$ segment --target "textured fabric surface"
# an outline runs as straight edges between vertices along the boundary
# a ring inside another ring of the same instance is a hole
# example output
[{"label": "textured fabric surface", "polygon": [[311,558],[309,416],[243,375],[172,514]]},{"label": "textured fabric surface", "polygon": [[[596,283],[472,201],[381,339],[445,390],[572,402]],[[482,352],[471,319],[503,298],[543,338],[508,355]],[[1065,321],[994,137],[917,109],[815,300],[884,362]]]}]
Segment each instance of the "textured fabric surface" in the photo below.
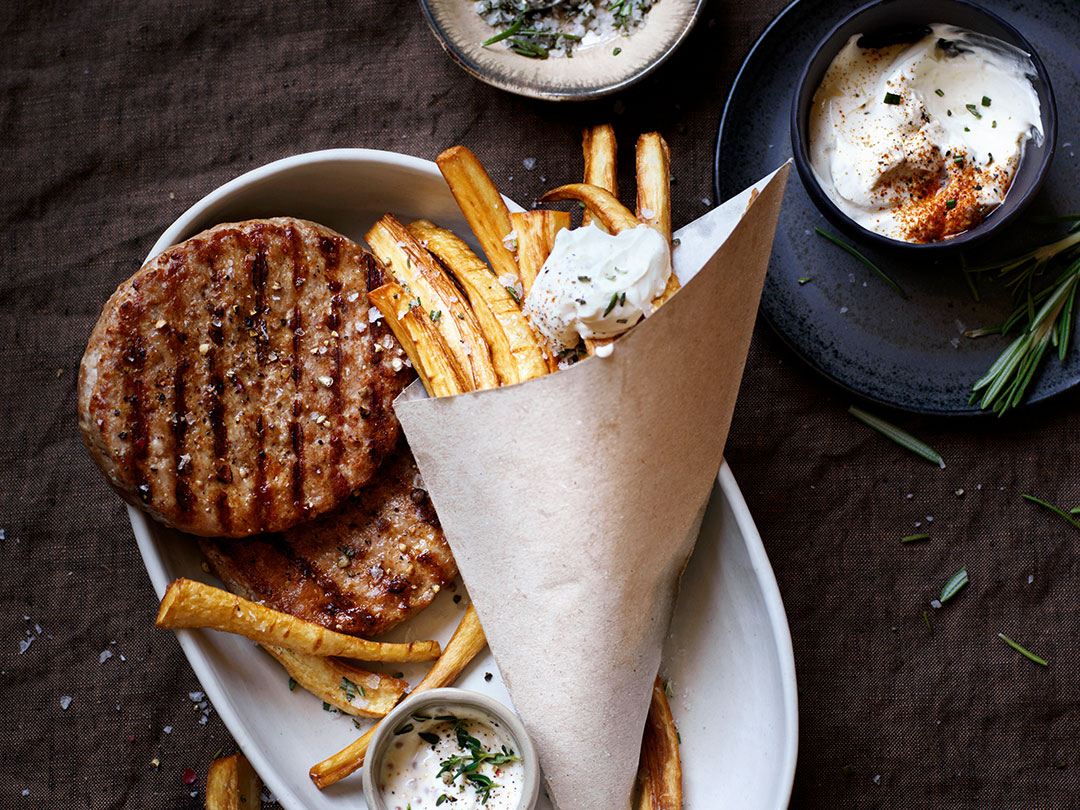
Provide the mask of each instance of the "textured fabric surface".
[{"label": "textured fabric surface", "polygon": [[[340,145],[390,149],[429,158],[455,142],[473,147],[506,193],[523,202],[580,172],[579,131],[584,124],[612,120],[627,147],[639,131],[659,129],[672,144],[676,224],[688,221],[711,205],[714,137],[725,94],[750,43],[782,5],[776,0],[710,2],[687,44],[652,78],[615,98],[587,104],[555,104],[519,99],[471,80],[442,53],[413,2],[68,2],[44,1],[0,8],[2,105],[0,116],[0,380],[0,603],[0,807],[200,807],[207,764],[216,752],[236,749],[217,715],[197,708],[199,687],[172,634],[152,629],[156,603],[119,498],[110,492],[82,448],[75,423],[75,377],[85,341],[108,294],[133,272],[162,229],[205,193],[249,168],[295,153]],[[799,680],[801,740],[792,807],[1076,807],[1080,793],[1080,531],[1019,498],[1026,491],[1070,507],[1080,503],[1076,450],[1080,441],[1080,391],[1006,421],[953,422],[895,417],[940,450],[950,464],[939,471],[850,419],[847,396],[813,374],[760,324],[751,352],[726,454],[760,528],[788,610]],[[972,584],[939,611],[928,606],[946,579],[966,565]],[[1001,631],[1050,660],[1040,668],[1004,646]],[[934,535],[931,543],[900,545],[899,537],[922,529]]]}]

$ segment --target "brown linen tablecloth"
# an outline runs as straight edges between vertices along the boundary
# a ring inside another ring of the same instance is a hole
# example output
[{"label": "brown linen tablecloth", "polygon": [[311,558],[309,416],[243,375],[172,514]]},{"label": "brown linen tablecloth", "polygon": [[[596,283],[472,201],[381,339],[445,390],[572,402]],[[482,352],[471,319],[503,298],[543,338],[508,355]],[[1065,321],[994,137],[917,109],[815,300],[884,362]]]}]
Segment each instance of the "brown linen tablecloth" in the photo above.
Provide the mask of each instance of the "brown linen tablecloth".
[{"label": "brown linen tablecloth", "polygon": [[[432,158],[448,144],[474,147],[505,192],[523,202],[580,171],[579,132],[584,124],[613,120],[626,145],[641,131],[657,129],[669,139],[674,157],[676,224],[691,220],[712,204],[712,157],[718,117],[734,72],[755,37],[782,5],[778,0],[710,2],[689,41],[654,77],[615,98],[587,104],[550,104],[511,96],[470,79],[441,52],[413,2],[91,2],[5,3],[0,13],[3,106],[0,115],[0,210],[4,255],[0,280],[0,553],[3,576],[0,618],[0,807],[200,807],[207,765],[216,752],[236,749],[216,713],[197,708],[199,686],[172,635],[152,628],[156,604],[120,500],[111,493],[81,447],[75,420],[75,375],[86,339],[108,294],[134,271],[163,228],[205,193],[249,168],[295,153],[336,146],[367,146]],[[944,453],[950,466],[939,471],[862,426],[845,413],[849,398],[810,371],[761,325],[751,352],[726,454],[763,535],[788,610],[799,680],[801,741],[792,807],[1080,807],[1080,562],[1080,531],[1019,499],[1027,491],[1068,507],[1080,503],[1077,461],[1080,391],[1005,421],[952,422],[896,417]],[[972,584],[924,625],[922,614],[945,580],[966,565]],[[1031,664],[996,639],[1002,631],[1049,659],[1048,669]],[[916,547],[898,543],[921,524],[934,540]]]}]

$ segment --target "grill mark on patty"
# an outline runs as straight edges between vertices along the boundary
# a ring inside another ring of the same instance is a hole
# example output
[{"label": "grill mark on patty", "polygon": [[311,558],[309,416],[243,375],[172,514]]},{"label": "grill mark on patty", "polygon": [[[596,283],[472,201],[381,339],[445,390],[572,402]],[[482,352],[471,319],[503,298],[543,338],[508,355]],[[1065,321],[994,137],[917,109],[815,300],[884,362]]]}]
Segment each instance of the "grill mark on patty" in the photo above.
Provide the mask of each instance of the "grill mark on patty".
[{"label": "grill mark on patty", "polygon": [[[379,375],[375,375],[370,384],[370,395],[367,399],[369,406],[360,411],[368,424],[381,424],[386,417],[386,409],[382,408],[385,395],[385,382]],[[365,362],[370,366],[376,367],[383,357],[376,347],[381,344],[388,330],[385,320],[381,318],[369,326],[371,333],[366,349]],[[373,255],[367,254],[361,260],[365,266],[369,290],[375,289],[384,283],[385,274],[382,266]],[[373,437],[368,446],[368,452],[374,454],[381,443]],[[373,305],[368,302],[368,310]]]},{"label": "grill mark on patty", "polygon": [[266,350],[269,340],[265,315],[265,301],[268,272],[268,264],[265,249],[261,243],[261,235],[259,235],[259,246],[251,265],[251,283],[253,288],[255,317],[254,326],[257,362],[261,367],[266,361]]},{"label": "grill mark on patty", "polygon": [[290,566],[300,574],[300,578],[315,582],[329,601],[328,612],[334,613],[338,612],[337,606],[349,604],[350,601],[332,578],[313,566],[311,562],[306,556],[298,554],[283,533],[273,533],[261,536],[277,553],[287,560]]},{"label": "grill mark on patty", "polygon": [[[263,402],[262,396],[269,341],[266,319],[267,306],[266,301],[268,274],[267,247],[263,233],[264,228],[260,225],[254,232],[254,245],[256,252],[251,264],[250,277],[254,300],[254,336],[257,366],[254,386],[256,402]],[[256,468],[253,505],[256,529],[263,532],[273,516],[273,504],[268,496],[266,469],[266,426],[261,411],[256,418],[254,430],[256,442]]]},{"label": "grill mark on patty", "polygon": [[[305,440],[303,426],[300,422],[303,410],[300,387],[303,377],[303,359],[301,355],[303,317],[300,304],[295,302],[287,325],[292,335],[292,360],[291,377],[294,389],[294,396],[292,408],[292,419],[289,426],[290,443],[293,454],[290,485],[293,508],[306,519],[311,510],[305,501],[304,484],[305,472],[304,442]],[[288,249],[292,264],[292,292],[295,300],[299,298],[298,288],[304,283],[301,273],[301,254],[302,248],[295,228],[290,224],[286,229]]]},{"label": "grill mark on patty", "polygon": [[209,329],[210,336],[215,345],[206,352],[208,382],[205,394],[207,419],[211,430],[215,465],[214,478],[222,485],[213,498],[214,507],[219,521],[226,532],[231,531],[233,523],[227,485],[232,483],[231,467],[228,462],[229,444],[225,420],[226,412],[223,398],[225,383],[219,368],[220,363],[219,352],[225,349],[225,339],[223,328],[225,311],[221,303],[225,299],[223,279],[218,261],[219,249],[217,240],[209,240],[201,246],[200,259],[211,268],[211,293],[217,302],[211,310],[209,304],[207,309],[213,313],[216,321],[212,320]]},{"label": "grill mark on patty", "polygon": [[190,472],[190,463],[185,463],[183,458],[185,454],[187,432],[189,427],[186,420],[187,409],[185,376],[191,366],[187,358],[182,357],[173,373],[173,414],[172,423],[174,451],[173,456],[175,475],[174,493],[178,507],[185,512],[191,511],[193,504],[193,496],[186,477]]},{"label": "grill mark on patty", "polygon": [[344,427],[344,400],[342,380],[342,350],[339,330],[341,323],[341,295],[342,284],[335,274],[339,264],[340,246],[338,241],[328,237],[319,240],[320,251],[325,261],[325,273],[327,280],[327,288],[330,293],[330,311],[325,322],[326,328],[330,331],[333,342],[331,353],[330,417],[331,421],[330,452],[331,481],[334,496],[341,499],[349,494],[350,488],[339,466],[344,453],[343,431]]},{"label": "grill mark on patty", "polygon": [[129,430],[128,434],[129,448],[126,461],[130,467],[136,495],[144,502],[149,502],[152,494],[152,485],[145,468],[149,449],[149,442],[146,418],[146,391],[142,373],[146,359],[146,345],[139,326],[142,314],[142,299],[135,285],[133,299],[122,306],[122,316],[125,322],[124,334],[128,335],[123,352],[123,358],[127,366],[123,384],[124,395],[129,407]]}]

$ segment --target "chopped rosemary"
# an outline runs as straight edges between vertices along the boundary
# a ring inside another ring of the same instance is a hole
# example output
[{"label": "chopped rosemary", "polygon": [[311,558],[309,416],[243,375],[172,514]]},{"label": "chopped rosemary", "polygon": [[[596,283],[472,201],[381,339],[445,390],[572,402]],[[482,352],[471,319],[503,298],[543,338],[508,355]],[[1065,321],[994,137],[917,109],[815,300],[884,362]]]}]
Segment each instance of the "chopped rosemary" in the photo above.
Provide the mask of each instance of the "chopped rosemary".
[{"label": "chopped rosemary", "polygon": [[982,116],[975,104],[969,103],[964,106],[969,112],[977,118],[981,120]]},{"label": "chopped rosemary", "polygon": [[797,279],[797,280],[800,285],[803,285],[811,281],[811,277],[801,277]]},{"label": "chopped rosemary", "polygon": [[505,288],[512,298],[519,304],[521,303],[520,297],[515,287],[507,285]]},{"label": "chopped rosemary", "polygon": [[[1022,498],[1045,508],[1053,512],[1061,517],[1076,528],[1080,529],[1080,523],[1063,510],[1045,501],[1026,493],[1022,493]],[[1073,509],[1071,514],[1080,514],[1080,509]]]},{"label": "chopped rosemary", "polygon": [[982,107],[991,107],[991,101],[990,97],[984,95],[981,100]]},{"label": "chopped rosemary", "polygon": [[1009,646],[1033,662],[1045,667],[1048,666],[1048,662],[1042,658],[1032,653],[1003,634],[998,632],[998,637],[1002,640]]},{"label": "chopped rosemary", "polygon": [[939,600],[943,604],[954,596],[970,582],[965,568],[953,575],[942,589]]},{"label": "chopped rosemary", "polygon": [[418,736],[423,740],[434,746],[438,744],[441,738],[437,734],[430,732],[419,732]]},{"label": "chopped rosemary", "polygon": [[935,93],[940,97],[944,97],[944,91],[939,88],[935,89]]},{"label": "chopped rosemary", "polygon": [[945,201],[945,207],[947,210],[951,210],[955,209],[957,202],[956,198],[950,198]]},{"label": "chopped rosemary", "polygon": [[889,92],[886,92],[884,98],[884,103],[890,105],[898,105],[902,103],[902,98],[900,95]]},{"label": "chopped rosemary", "polygon": [[945,468],[945,463],[940,454],[928,445],[896,426],[878,417],[853,406],[848,408],[848,413],[860,421],[919,456],[937,465],[941,468]]},{"label": "chopped rosemary", "polygon": [[[999,278],[1007,278],[1006,286],[1014,296],[1014,312],[1000,324],[967,332],[969,338],[993,334],[1005,335],[1017,329],[1021,332],[974,385],[971,402],[1002,415],[1020,403],[1049,346],[1056,347],[1059,361],[1064,362],[1075,322],[1077,291],[1080,286],[1080,231],[1075,231],[1054,242],[1037,247],[1021,255],[969,272],[992,272]],[[1038,288],[1036,283],[1051,266],[1062,267],[1052,284]]]},{"label": "chopped rosemary", "polygon": [[288,683],[288,687],[290,692],[294,691],[297,684],[296,680],[290,677]]},{"label": "chopped rosemary", "polygon": [[821,236],[840,247],[855,257],[883,280],[903,299],[907,299],[909,297],[900,286],[881,270],[870,260],[854,247],[841,240],[837,237],[815,226],[815,231]]},{"label": "chopped rosemary", "polygon": [[922,533],[905,536],[906,537],[901,538],[901,543],[909,543],[930,540],[930,534]]},{"label": "chopped rosemary", "polygon": [[621,47],[617,47],[613,49],[612,55],[614,56],[618,56],[622,51]]},{"label": "chopped rosemary", "polygon": [[486,40],[480,44],[485,47],[511,37],[521,29],[524,23],[524,18],[520,17],[507,28]]},{"label": "chopped rosemary", "polygon": [[612,293],[612,296],[606,308],[603,313],[603,316],[607,316],[614,308],[619,300],[619,293]]},{"label": "chopped rosemary", "polygon": [[926,626],[929,632],[933,635],[933,630],[931,624],[929,620],[927,611],[923,610],[923,619]]}]

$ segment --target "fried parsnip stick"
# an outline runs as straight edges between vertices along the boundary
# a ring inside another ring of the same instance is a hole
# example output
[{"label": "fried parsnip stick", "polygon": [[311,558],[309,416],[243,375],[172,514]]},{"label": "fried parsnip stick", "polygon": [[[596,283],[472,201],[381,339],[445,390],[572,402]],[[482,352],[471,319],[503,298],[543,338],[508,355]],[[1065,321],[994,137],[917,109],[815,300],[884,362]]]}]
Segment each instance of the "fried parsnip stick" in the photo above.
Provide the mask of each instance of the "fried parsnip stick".
[{"label": "fried parsnip stick", "polygon": [[470,150],[463,146],[454,146],[440,154],[435,160],[465,217],[476,236],[497,277],[510,277],[521,280],[513,252],[506,242],[513,229],[509,211],[497,189],[480,162]]},{"label": "fried parsnip stick", "polygon": [[542,195],[539,201],[574,200],[584,203],[587,209],[612,233],[617,233],[634,228],[641,224],[631,212],[624,206],[608,190],[584,183],[573,183],[556,188]]},{"label": "fried parsnip stick", "polygon": [[548,256],[553,248],[556,234],[561,230],[570,228],[570,215],[566,212],[539,209],[526,212],[510,214],[518,242],[518,264],[524,290],[527,295]]},{"label": "fried parsnip stick", "polygon": [[467,372],[467,378],[476,389],[493,387],[499,383],[490,352],[474,313],[443,269],[397,219],[387,213],[364,236],[372,250],[398,282],[407,288],[413,299],[419,299],[420,305],[443,337],[459,368]]},{"label": "fried parsnip stick", "polygon": [[640,792],[636,810],[682,810],[682,776],[678,736],[667,699],[663,682],[658,676],[655,682],[643,737],[638,775]]},{"label": "fried parsnip stick", "polygon": [[645,133],[638,138],[636,149],[637,211],[638,220],[658,230],[670,244],[672,236],[670,182],[670,163],[668,145],[658,133]]},{"label": "fried parsnip stick", "polygon": [[[667,144],[658,133],[645,133],[638,138],[636,153],[637,204],[637,219],[654,228],[663,235],[670,245],[672,237],[670,182],[670,156]],[[677,277],[671,273],[664,291],[653,301],[653,312],[669,299],[680,287]]]},{"label": "fried parsnip stick", "polygon": [[281,647],[263,644],[263,648],[283,666],[293,680],[311,694],[349,715],[367,717],[383,717],[398,703],[408,685],[406,681],[383,674],[367,671],[335,658],[306,655]]},{"label": "fried parsnip stick", "polygon": [[396,282],[391,281],[369,292],[368,299],[383,315],[391,330],[403,348],[421,379],[429,395],[437,397],[454,395],[474,389],[471,384],[466,382],[465,372],[459,368],[439,333],[423,311],[410,305],[409,294]]},{"label": "fried parsnip stick", "polygon": [[542,344],[522,314],[517,301],[480,258],[456,235],[425,220],[420,220],[407,225],[410,233],[446,266],[463,288],[491,350],[493,364],[502,384],[511,384],[546,374],[549,370],[545,360]]},{"label": "fried parsnip stick", "polygon": [[[472,659],[486,647],[486,639],[474,608],[470,604],[443,653],[425,677],[410,694],[414,694],[452,684]],[[318,789],[323,789],[341,780],[362,766],[367,749],[374,732],[374,727],[343,750],[312,767],[308,774]]]},{"label": "fried parsnip stick", "polygon": [[242,635],[259,643],[275,645],[311,655],[337,656],[370,661],[408,662],[432,660],[440,655],[440,645],[434,641],[421,641],[404,644],[374,642],[329,630],[321,626],[269,608],[218,588],[180,577],[169,585],[161,603],[155,626],[163,629],[206,628]]},{"label": "fried parsnip stick", "polygon": [[[584,158],[584,182],[605,189],[618,198],[616,161],[617,145],[614,131],[611,125],[605,124],[585,129],[583,133],[582,147]],[[593,220],[591,212],[586,210],[583,215],[582,226],[590,224]]]},{"label": "fried parsnip stick", "polygon": [[244,755],[240,753],[212,761],[208,772],[206,788],[206,810],[261,810],[261,781]]}]

